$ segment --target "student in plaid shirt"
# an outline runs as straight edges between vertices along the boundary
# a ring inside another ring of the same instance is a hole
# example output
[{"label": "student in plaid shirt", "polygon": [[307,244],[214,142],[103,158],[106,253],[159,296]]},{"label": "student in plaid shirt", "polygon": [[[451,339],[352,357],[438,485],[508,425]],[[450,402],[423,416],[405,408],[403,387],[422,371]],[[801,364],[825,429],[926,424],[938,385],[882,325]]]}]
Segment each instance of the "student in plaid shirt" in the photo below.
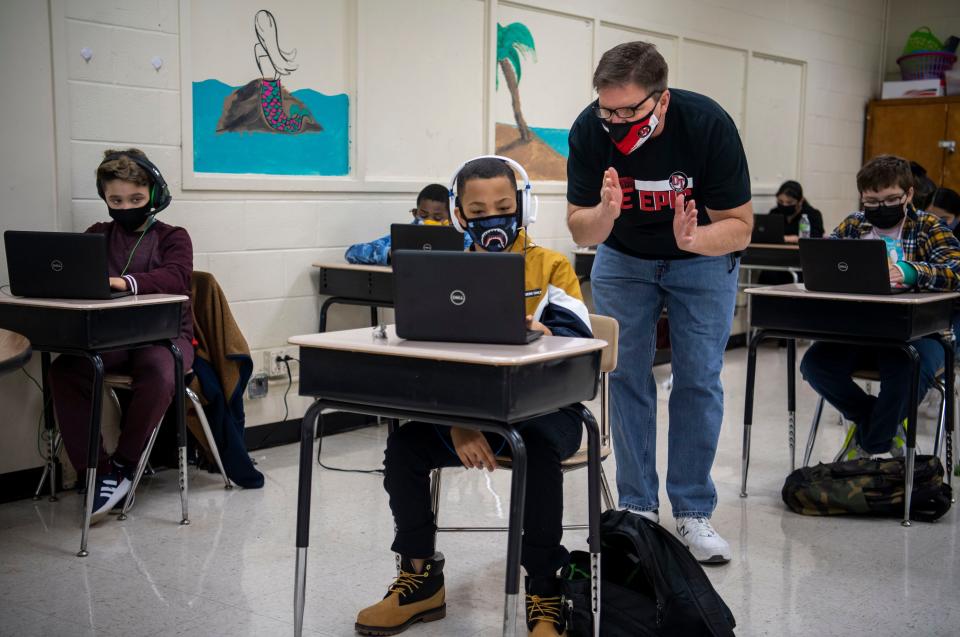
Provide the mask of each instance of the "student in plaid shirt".
[{"label": "student in plaid shirt", "polygon": [[[869,161],[857,174],[857,183],[863,210],[851,214],[833,231],[832,239],[882,239],[887,245],[891,286],[915,288],[920,291],[951,291],[960,289],[960,243],[949,228],[937,216],[913,207],[914,180],[908,160],[890,155],[881,155]],[[900,351],[842,344],[818,342],[812,345],[802,360],[801,372],[812,387],[855,425],[845,443],[845,459],[867,458],[889,452],[893,457],[902,455],[905,438],[904,423],[907,414],[910,382],[910,369]],[[940,344],[931,337],[912,342],[920,357],[921,374],[918,396],[923,397],[943,370],[944,356]],[[850,374],[859,369],[878,369],[880,374],[880,391],[877,397],[868,395],[852,379]],[[954,330],[960,328],[954,315]]]}]

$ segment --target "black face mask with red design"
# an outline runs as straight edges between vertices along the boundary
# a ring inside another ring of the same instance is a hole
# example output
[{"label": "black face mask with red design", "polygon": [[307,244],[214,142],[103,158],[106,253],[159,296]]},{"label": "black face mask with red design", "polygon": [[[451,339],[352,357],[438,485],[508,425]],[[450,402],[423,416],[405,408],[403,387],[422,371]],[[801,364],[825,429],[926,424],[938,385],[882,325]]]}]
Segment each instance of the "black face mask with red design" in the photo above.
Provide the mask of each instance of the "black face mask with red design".
[{"label": "black face mask with red design", "polygon": [[658,118],[654,114],[655,106],[647,116],[633,122],[613,123],[605,120],[602,124],[616,147],[623,155],[628,155],[640,147],[651,137],[659,122]]}]

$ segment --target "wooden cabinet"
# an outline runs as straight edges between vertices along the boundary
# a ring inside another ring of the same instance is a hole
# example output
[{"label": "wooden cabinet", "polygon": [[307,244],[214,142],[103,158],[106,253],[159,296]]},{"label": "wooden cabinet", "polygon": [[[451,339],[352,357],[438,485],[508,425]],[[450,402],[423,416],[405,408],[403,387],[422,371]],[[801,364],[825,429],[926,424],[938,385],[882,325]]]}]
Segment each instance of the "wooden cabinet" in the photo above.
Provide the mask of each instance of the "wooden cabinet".
[{"label": "wooden cabinet", "polygon": [[960,95],[951,97],[875,100],[868,103],[864,155],[864,161],[880,154],[894,154],[918,162],[928,171],[928,176],[938,185],[960,191]]}]

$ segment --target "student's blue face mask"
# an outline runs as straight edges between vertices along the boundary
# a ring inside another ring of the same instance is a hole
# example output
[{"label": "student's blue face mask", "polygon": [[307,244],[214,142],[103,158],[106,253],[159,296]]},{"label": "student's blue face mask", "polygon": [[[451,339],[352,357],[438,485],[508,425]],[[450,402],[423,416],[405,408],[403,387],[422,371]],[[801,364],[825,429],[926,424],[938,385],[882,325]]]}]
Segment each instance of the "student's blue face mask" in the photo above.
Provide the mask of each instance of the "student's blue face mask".
[{"label": "student's blue face mask", "polygon": [[503,215],[497,215],[467,220],[467,231],[474,243],[489,252],[500,252],[508,250],[513,244],[518,236],[519,231],[516,212]]}]

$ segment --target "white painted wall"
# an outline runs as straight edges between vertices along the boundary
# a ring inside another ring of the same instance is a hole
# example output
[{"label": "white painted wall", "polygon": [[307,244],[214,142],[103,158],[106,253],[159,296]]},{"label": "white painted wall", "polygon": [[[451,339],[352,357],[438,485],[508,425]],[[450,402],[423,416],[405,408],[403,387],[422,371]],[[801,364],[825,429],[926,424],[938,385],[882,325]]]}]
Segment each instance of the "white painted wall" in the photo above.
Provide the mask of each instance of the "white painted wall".
[{"label": "white painted wall", "polygon": [[[0,4],[0,84],[7,87],[0,126],[0,176],[0,232],[8,229],[41,230],[57,230],[56,192],[49,17],[47,3],[33,0],[8,0]],[[0,377],[0,403],[3,413],[3,443],[0,447],[0,474],[41,465],[36,449],[37,425],[42,401],[40,393],[22,372],[17,372]],[[0,244],[0,283],[8,283],[4,248]],[[36,354],[26,369],[39,379],[39,354]]]},{"label": "white painted wall", "polygon": [[[59,182],[75,230],[106,217],[103,203],[96,198],[93,172],[104,149],[134,145],[144,149],[164,172],[176,200],[163,219],[187,227],[193,237],[197,269],[213,271],[224,287],[259,365],[262,350],[283,346],[288,335],[316,331],[318,304],[312,260],[339,260],[346,245],[385,234],[389,223],[406,220],[416,191],[428,180],[446,181],[458,161],[489,149],[498,106],[489,96],[494,76],[482,50],[497,19],[507,20],[518,4],[503,7],[501,17],[494,0],[351,0],[359,34],[355,49],[357,119],[355,126],[360,187],[319,192],[182,191],[179,32],[179,0],[49,0],[52,17],[49,22],[44,2],[3,2],[0,46],[16,50],[3,58],[3,77],[30,82],[30,90],[7,95],[24,101],[22,108],[44,122],[62,121],[54,140],[50,126],[21,126],[5,118],[1,129],[14,140],[4,148],[31,149],[0,157],[5,197],[2,201],[4,227],[56,227],[53,166],[60,166]],[[546,25],[555,11],[573,18],[562,25],[596,23],[595,56],[628,29],[657,32],[676,78],[693,41],[789,59],[804,65],[798,175],[814,205],[824,211],[827,224],[836,223],[856,202],[854,176],[860,164],[864,102],[877,91],[882,63],[883,3],[872,0],[530,0],[523,4],[540,10]],[[542,189],[540,218],[532,233],[541,243],[564,251],[573,247],[564,223],[565,205],[562,185]],[[269,400],[248,402],[249,424],[276,421],[282,414],[281,385],[274,385]],[[331,328],[364,323],[366,308],[339,308],[331,312]],[[697,77],[711,77],[708,55],[680,83],[696,90]],[[31,163],[43,165],[42,184],[25,187]],[[548,84],[524,99],[531,104],[550,101]],[[581,104],[556,104],[550,113],[577,113],[589,97]],[[593,61],[573,70],[580,82],[589,82]],[[291,392],[291,415],[300,416],[305,405]],[[23,50],[30,50],[33,74],[23,75]],[[16,417],[25,431],[33,427],[29,413]],[[166,62],[158,73],[148,63],[157,54]],[[79,57],[84,45],[95,51],[89,64]],[[756,207],[763,210],[773,198],[758,193]],[[49,66],[51,29],[55,64],[53,77]],[[8,470],[7,452],[0,452],[0,471]],[[744,93],[741,101],[748,113],[752,98]],[[51,83],[57,98],[57,110],[52,109]],[[570,125],[551,118],[546,125]]]},{"label": "white painted wall", "polygon": [[887,80],[901,80],[901,75],[895,60],[902,55],[904,46],[913,31],[923,26],[929,27],[935,36],[942,41],[946,41],[951,34],[960,37],[960,3],[956,0],[890,0],[887,43],[885,53],[885,72]]}]

